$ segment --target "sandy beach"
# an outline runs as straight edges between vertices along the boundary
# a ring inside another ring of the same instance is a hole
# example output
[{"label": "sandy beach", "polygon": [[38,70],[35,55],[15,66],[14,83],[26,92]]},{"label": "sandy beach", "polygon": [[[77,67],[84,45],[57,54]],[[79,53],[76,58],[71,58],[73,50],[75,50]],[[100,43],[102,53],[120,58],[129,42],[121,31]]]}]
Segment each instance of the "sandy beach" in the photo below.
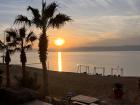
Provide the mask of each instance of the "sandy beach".
[{"label": "sandy beach", "polygon": [[[73,73],[63,72],[49,71],[49,88],[50,96],[57,97],[64,97],[68,92],[72,92],[76,94],[81,94],[91,96],[104,100],[109,101],[111,97],[113,86],[114,83],[118,82],[123,84],[124,86],[124,94],[125,99],[132,101],[130,102],[135,102],[137,101],[139,96],[140,96],[140,91],[138,88],[138,77],[118,77],[96,76],[84,74]],[[20,76],[21,74],[21,66],[19,65],[11,65],[10,68],[11,76],[12,78],[16,75]],[[42,74],[41,69],[30,67],[26,67],[26,70],[30,71],[33,73],[37,73],[38,75],[38,83],[41,84],[42,84],[42,77],[41,79]],[[5,70],[5,66],[1,64],[0,65],[0,69],[1,69]],[[13,84],[15,80],[16,79],[12,79]]]}]

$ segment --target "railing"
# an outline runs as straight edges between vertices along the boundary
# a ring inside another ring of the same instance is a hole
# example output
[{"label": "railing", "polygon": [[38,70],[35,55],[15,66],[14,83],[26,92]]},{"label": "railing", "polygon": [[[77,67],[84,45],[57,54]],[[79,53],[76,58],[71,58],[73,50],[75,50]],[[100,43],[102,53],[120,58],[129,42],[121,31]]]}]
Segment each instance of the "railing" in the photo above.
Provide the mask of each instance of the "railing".
[{"label": "railing", "polygon": [[90,73],[89,69],[89,65],[79,64],[77,64],[77,71],[78,73],[82,73],[82,68],[86,69],[84,70],[84,74],[85,73],[89,74]]}]

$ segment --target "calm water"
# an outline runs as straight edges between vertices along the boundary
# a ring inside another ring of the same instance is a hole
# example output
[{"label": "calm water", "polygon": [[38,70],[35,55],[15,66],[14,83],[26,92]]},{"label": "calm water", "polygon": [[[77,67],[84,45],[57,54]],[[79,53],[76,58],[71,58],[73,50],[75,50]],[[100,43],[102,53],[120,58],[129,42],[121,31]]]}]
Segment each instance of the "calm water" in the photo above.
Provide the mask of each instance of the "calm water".
[{"label": "calm water", "polygon": [[[119,66],[123,68],[124,70],[124,75],[127,76],[140,76],[140,52],[138,51],[121,51],[117,52],[50,52],[48,58],[49,58],[48,63],[49,61],[49,69],[53,70],[71,72],[77,72],[76,67],[77,64],[92,64],[98,66],[104,66],[106,70],[106,75],[110,74],[111,67],[115,67]],[[27,65],[28,63],[28,66],[36,67],[41,68],[41,64],[39,63],[38,54],[37,52],[28,52],[27,54],[28,60]],[[12,56],[12,64],[20,64],[19,54],[17,53],[13,55]],[[90,71],[92,74],[93,67],[90,66]],[[99,73],[103,72],[101,71],[103,70],[98,70]]]}]

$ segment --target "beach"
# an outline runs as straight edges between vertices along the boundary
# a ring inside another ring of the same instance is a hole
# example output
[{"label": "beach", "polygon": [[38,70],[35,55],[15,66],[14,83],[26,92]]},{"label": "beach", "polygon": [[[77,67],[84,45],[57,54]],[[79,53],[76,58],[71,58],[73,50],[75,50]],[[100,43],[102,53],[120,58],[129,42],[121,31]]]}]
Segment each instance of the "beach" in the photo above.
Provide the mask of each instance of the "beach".
[{"label": "beach", "polygon": [[[123,84],[124,91],[124,95],[125,99],[129,100],[132,102],[136,101],[139,96],[140,92],[140,91],[138,88],[138,77],[115,77],[99,76],[75,73],[65,72],[50,71],[48,72],[49,80],[49,90],[50,96],[62,98],[61,97],[67,96],[65,95],[69,92],[73,92],[75,94],[81,94],[91,96],[98,98],[102,100],[108,101],[111,99],[112,95],[113,84],[118,82]],[[42,81],[42,70],[37,68],[30,67],[26,67],[27,72],[28,71],[31,71],[31,73],[36,73],[38,76],[38,83],[40,84],[44,83]],[[11,77],[14,78],[15,75],[20,76],[21,76],[21,66],[19,65],[11,65],[10,68]],[[5,65],[1,64],[0,65],[0,69],[6,70],[5,69]],[[15,84],[15,79],[11,79],[13,84],[14,82]]]}]

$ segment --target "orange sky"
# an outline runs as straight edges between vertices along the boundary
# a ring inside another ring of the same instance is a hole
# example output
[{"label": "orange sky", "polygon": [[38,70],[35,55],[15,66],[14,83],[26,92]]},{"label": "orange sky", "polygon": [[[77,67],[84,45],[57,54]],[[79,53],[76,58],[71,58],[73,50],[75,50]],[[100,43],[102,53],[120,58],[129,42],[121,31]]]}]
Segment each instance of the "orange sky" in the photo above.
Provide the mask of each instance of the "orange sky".
[{"label": "orange sky", "polygon": [[[82,33],[75,29],[75,30],[69,27],[69,25],[67,25],[59,29],[49,29],[48,32],[46,32],[49,36],[49,48],[54,49],[56,49],[57,51],[58,47],[58,46],[55,45],[55,41],[57,38],[61,38],[65,40],[64,46],[63,44],[61,47],[62,48],[68,48],[79,47],[83,47],[88,46],[88,43],[93,42],[91,43],[95,43],[95,45],[101,41],[105,40],[106,39],[114,39],[118,38],[119,40],[119,36],[117,36],[117,33],[109,32],[104,32],[96,33],[91,37],[90,33],[86,33],[88,34],[86,36],[84,32],[82,35]],[[34,48],[37,48],[38,47],[38,43],[37,41],[34,45]],[[39,35],[42,32],[39,30],[34,31]],[[90,47],[90,44],[89,45]]]},{"label": "orange sky", "polygon": [[[92,39],[89,37],[90,38],[86,37],[80,37],[75,30],[68,29],[68,28],[64,26],[63,28],[59,29],[49,29],[47,33],[49,36],[49,48],[53,49],[57,49],[59,47],[55,45],[55,41],[57,38],[61,38],[65,40],[64,46],[63,44],[61,47],[62,48],[72,48],[70,47],[74,48],[72,47],[86,46],[85,44],[89,42],[91,40],[93,42],[99,41],[96,39],[98,38],[92,38]],[[38,45],[38,42],[36,42],[34,46],[36,49]],[[39,34],[40,32],[41,31],[37,32]]]}]

